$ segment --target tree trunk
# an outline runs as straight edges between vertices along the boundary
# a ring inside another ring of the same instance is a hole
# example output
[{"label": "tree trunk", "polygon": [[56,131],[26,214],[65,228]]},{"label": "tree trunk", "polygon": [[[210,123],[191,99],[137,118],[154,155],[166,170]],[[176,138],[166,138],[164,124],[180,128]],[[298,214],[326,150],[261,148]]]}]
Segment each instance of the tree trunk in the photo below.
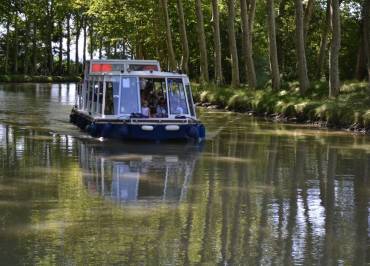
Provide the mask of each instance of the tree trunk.
[{"label": "tree trunk", "polygon": [[32,31],[32,65],[30,73],[35,74],[37,69],[36,70],[37,58],[37,28],[35,19],[33,20]]},{"label": "tree trunk", "polygon": [[[106,47],[105,51],[106,49],[106,56],[109,60],[111,57],[111,46],[110,41],[108,41]],[[135,53],[137,54],[137,50]]]},{"label": "tree trunk", "polygon": [[76,16],[75,18],[76,30],[76,34],[75,38],[76,42],[75,55],[75,73],[78,74],[79,74],[80,70],[79,63],[79,40],[81,29],[81,27],[79,17]]},{"label": "tree trunk", "polygon": [[320,48],[318,57],[317,62],[317,71],[318,71],[316,76],[319,80],[321,78],[323,74],[325,61],[327,48],[328,44],[328,36],[330,24],[330,0],[327,0],[326,16],[324,24],[323,24],[321,37]]},{"label": "tree trunk", "polygon": [[182,71],[186,72],[184,73],[189,73],[188,63],[189,59],[189,50],[187,34],[186,30],[186,26],[183,8],[183,4],[182,0],[177,0],[177,6],[179,19],[180,35],[182,46],[182,54],[181,65]]},{"label": "tree trunk", "polygon": [[208,63],[206,41],[204,29],[204,25],[203,14],[201,4],[201,0],[195,0],[196,11],[197,23],[197,29],[199,45],[200,55],[200,68],[201,82],[209,82]]},{"label": "tree trunk", "polygon": [[363,11],[364,25],[363,30],[364,28],[364,37],[365,43],[364,41],[365,48],[365,52],[367,60],[367,72],[369,84],[368,89],[370,92],[370,17],[369,19],[370,13],[370,5],[369,1],[364,1]]},{"label": "tree trunk", "polygon": [[86,17],[84,17],[83,22],[83,65],[85,68],[86,58],[86,53],[87,37],[87,26]]},{"label": "tree trunk", "polygon": [[16,9],[16,10],[14,14],[14,41],[13,43],[15,51],[13,55],[13,72],[14,74],[18,73],[18,21],[17,2],[16,0],[14,4]]},{"label": "tree trunk", "polygon": [[256,7],[256,0],[247,0],[247,8],[249,15],[249,32],[251,33],[251,37],[252,37],[254,22]]},{"label": "tree trunk", "polygon": [[355,74],[355,79],[361,81],[359,80],[363,80],[366,76],[367,68],[367,58],[365,50],[364,29],[363,30],[364,24],[364,22],[363,19],[360,25],[360,38],[357,52],[357,56]]},{"label": "tree trunk", "polygon": [[307,36],[307,35],[311,19],[314,6],[315,0],[308,0],[307,5],[305,9],[304,18],[304,39],[306,42]]},{"label": "tree trunk", "polygon": [[235,30],[235,25],[234,27],[235,19],[235,6],[234,0],[229,0],[227,1],[228,7],[228,25],[229,47],[231,59],[232,71],[232,80],[231,85],[234,87],[240,87],[239,69],[238,56],[236,43]]},{"label": "tree trunk", "polygon": [[52,74],[53,72],[53,56],[52,37],[53,33],[54,17],[54,2],[55,1],[51,0],[48,7],[48,15],[49,21],[47,41],[47,61],[48,71],[47,69],[48,74]]},{"label": "tree trunk", "polygon": [[285,48],[284,37],[287,36],[286,31],[287,31],[285,26],[284,28],[283,19],[285,18],[286,14],[286,6],[287,0],[281,0],[279,6],[279,13],[277,17],[276,16],[276,20],[277,26],[278,24],[276,35],[277,33],[276,39],[277,45],[278,61],[280,65],[280,70],[283,74],[284,73],[285,67]]},{"label": "tree trunk", "polygon": [[215,83],[220,86],[223,82],[222,66],[221,49],[220,28],[219,15],[219,11],[218,0],[212,0],[212,18],[214,34],[213,33],[214,41],[214,47],[215,59],[214,57],[215,63]]},{"label": "tree trunk", "polygon": [[242,25],[243,37],[243,53],[245,60],[245,68],[247,80],[248,84],[250,88],[255,88],[256,86],[256,77],[254,64],[252,52],[252,35],[250,31],[251,27],[250,24],[249,17],[246,0],[240,0],[241,14]]},{"label": "tree trunk", "polygon": [[93,33],[94,33],[93,29],[93,25],[92,21],[90,21],[89,26],[89,40],[90,44],[89,49],[90,60],[94,59],[93,58],[94,44],[94,40],[93,42],[94,38]]},{"label": "tree trunk", "polygon": [[28,18],[26,18],[26,26],[25,37],[24,50],[25,52],[23,64],[23,72],[24,74],[28,74],[29,70],[28,71],[29,63],[29,37],[30,27],[30,23]]},{"label": "tree trunk", "polygon": [[307,71],[307,65],[305,51],[304,29],[303,20],[303,9],[302,0],[295,0],[296,25],[296,38],[298,65],[298,73],[299,77],[300,89],[301,94],[305,93],[309,87],[309,81]]},{"label": "tree trunk", "polygon": [[102,59],[102,50],[103,46],[102,48],[103,44],[103,39],[104,38],[100,37],[99,42],[99,59]]},{"label": "tree trunk", "polygon": [[70,17],[68,14],[67,19],[67,26],[66,24],[67,32],[67,69],[66,71],[68,76],[70,73],[70,54],[71,40],[70,23]]},{"label": "tree trunk", "polygon": [[10,52],[9,54],[10,46],[10,20],[8,17],[6,24],[6,43],[5,60],[4,71],[7,75],[9,68],[9,58]]},{"label": "tree trunk", "polygon": [[272,81],[272,86],[273,90],[279,90],[280,88],[280,77],[278,61],[277,53],[276,36],[275,21],[274,4],[274,0],[268,0],[268,23],[269,45],[270,68]]},{"label": "tree trunk", "polygon": [[61,18],[58,22],[59,38],[59,51],[58,56],[59,74],[62,75],[63,73],[63,22]]},{"label": "tree trunk", "polygon": [[176,70],[177,66],[177,64],[173,47],[171,31],[171,27],[170,22],[168,11],[168,4],[167,0],[160,0],[160,3],[162,7],[164,18],[166,30],[166,36],[167,48],[169,63],[169,70],[172,71]]},{"label": "tree trunk", "polygon": [[331,0],[331,21],[332,37],[330,53],[329,77],[329,97],[336,97],[339,93],[340,88],[339,71],[339,53],[341,41],[340,19],[340,15],[339,4],[338,0]]}]

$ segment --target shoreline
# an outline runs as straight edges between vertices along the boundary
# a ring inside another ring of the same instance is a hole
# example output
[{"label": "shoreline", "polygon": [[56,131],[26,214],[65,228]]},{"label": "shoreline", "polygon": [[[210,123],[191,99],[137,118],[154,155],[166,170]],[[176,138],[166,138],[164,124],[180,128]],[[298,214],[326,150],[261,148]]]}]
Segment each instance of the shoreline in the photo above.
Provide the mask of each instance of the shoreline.
[{"label": "shoreline", "polygon": [[82,77],[74,75],[62,76],[57,76],[35,75],[14,75],[10,74],[8,75],[4,74],[6,75],[0,75],[0,83],[67,83],[80,82]]},{"label": "shoreline", "polygon": [[297,88],[297,84],[294,82],[282,90],[276,92],[268,88],[261,90],[250,90],[246,88],[217,87],[212,84],[198,85],[200,84],[193,84],[193,93],[194,99],[197,105],[210,109],[217,109],[234,112],[267,119],[272,122],[285,123],[305,124],[317,128],[339,130],[366,135],[370,135],[370,94],[368,91],[368,83],[360,82],[345,82],[342,86],[340,95],[335,99],[329,99],[326,95],[326,82],[316,82],[310,90],[305,96],[301,96]]}]

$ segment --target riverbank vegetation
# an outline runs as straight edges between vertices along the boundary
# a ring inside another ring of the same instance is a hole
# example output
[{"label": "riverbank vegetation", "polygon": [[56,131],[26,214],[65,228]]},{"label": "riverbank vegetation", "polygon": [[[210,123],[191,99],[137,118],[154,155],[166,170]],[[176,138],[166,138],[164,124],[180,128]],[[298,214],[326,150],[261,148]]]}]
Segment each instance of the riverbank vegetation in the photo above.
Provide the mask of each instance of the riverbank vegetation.
[{"label": "riverbank vegetation", "polygon": [[54,76],[34,75],[25,75],[19,74],[13,75],[3,74],[5,75],[0,75],[0,82],[24,83],[27,82],[47,83],[51,83],[72,82],[77,82],[81,81],[81,77],[76,75],[62,76]]},{"label": "riverbank vegetation", "polygon": [[[207,94],[224,95],[223,105],[230,107],[246,94],[255,102],[268,106],[277,99],[292,97],[320,105],[316,101],[325,101],[327,107],[336,109],[346,104],[353,112],[357,112],[348,95],[365,95],[365,84],[369,84],[370,66],[370,5],[368,0],[274,0],[263,1],[249,0],[196,0],[192,1],[144,0],[131,1],[115,0],[8,0],[0,3],[0,72],[6,74],[49,76],[60,76],[81,75],[83,63],[89,58],[134,59],[158,59],[163,69],[173,71],[180,69],[205,88],[211,88]],[[347,93],[346,89],[350,83],[346,80],[356,80],[359,92]],[[276,103],[271,111],[285,113],[293,108]],[[249,102],[240,109],[250,109]],[[299,113],[299,107],[294,107],[294,112]],[[317,99],[316,94],[326,96]],[[301,103],[293,100],[294,106]]]},{"label": "riverbank vegetation", "polygon": [[365,82],[352,82],[348,81],[343,84],[340,89],[340,94],[335,98],[327,97],[328,83],[324,81],[318,82],[314,82],[305,95],[300,95],[299,82],[290,82],[282,85],[282,89],[278,91],[273,90],[271,85],[263,89],[253,90],[249,90],[245,88],[236,89],[231,87],[224,87],[220,88],[216,86],[193,84],[193,92],[195,101],[201,105],[210,108],[222,108],[233,111],[242,112],[263,116],[280,121],[302,122],[327,127],[354,130],[352,131],[370,132],[370,95],[367,88],[368,84]]}]

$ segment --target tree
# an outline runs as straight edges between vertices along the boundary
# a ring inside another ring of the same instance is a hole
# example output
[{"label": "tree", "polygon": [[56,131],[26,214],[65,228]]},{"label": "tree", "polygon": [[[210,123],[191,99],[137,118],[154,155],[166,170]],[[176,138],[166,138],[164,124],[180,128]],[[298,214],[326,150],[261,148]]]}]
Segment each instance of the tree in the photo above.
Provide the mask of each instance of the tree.
[{"label": "tree", "polygon": [[295,0],[296,27],[296,43],[297,47],[298,69],[298,73],[300,86],[300,90],[301,94],[304,94],[309,87],[310,86],[308,77],[307,68],[306,56],[305,47],[304,33],[303,16],[303,9],[302,0]]},{"label": "tree", "polygon": [[339,54],[341,39],[340,21],[339,0],[330,0],[331,6],[331,25],[332,37],[330,53],[329,58],[330,58],[329,67],[329,97],[336,97],[339,93],[340,88],[339,71]]},{"label": "tree", "polygon": [[66,71],[69,76],[70,72],[70,68],[71,62],[70,58],[71,46],[71,33],[70,20],[70,16],[68,13],[66,20],[67,26],[66,24],[67,36],[67,49],[66,53],[67,57],[67,69]]},{"label": "tree", "polygon": [[76,13],[75,16],[75,40],[76,44],[75,53],[75,74],[79,74],[80,71],[79,66],[79,41],[81,30],[81,19],[79,13]]},{"label": "tree", "polygon": [[204,29],[204,22],[202,9],[201,4],[201,0],[195,0],[195,4],[197,21],[197,30],[199,46],[200,58],[200,71],[201,81],[204,82],[208,82],[209,80],[208,65],[208,58],[207,54],[206,41]]},{"label": "tree", "polygon": [[14,2],[14,40],[13,44],[14,44],[15,51],[13,55],[13,73],[18,73],[18,49],[19,45],[18,40],[18,30],[19,32],[18,25],[18,19],[19,21],[18,14],[18,1],[16,0]]},{"label": "tree", "polygon": [[235,33],[235,28],[234,24],[235,20],[235,13],[234,0],[228,0],[228,28],[229,44],[229,48],[231,57],[232,73],[232,80],[231,85],[234,87],[240,87],[239,66],[237,48],[236,44]]},{"label": "tree", "polygon": [[367,70],[369,86],[368,87],[370,91],[370,17],[369,19],[370,13],[370,4],[368,0],[364,0],[363,5],[363,11],[362,9],[364,22],[363,33],[365,42],[365,52],[367,60]]},{"label": "tree", "polygon": [[272,87],[275,91],[280,89],[280,77],[278,61],[277,53],[276,38],[275,20],[274,5],[274,0],[268,0],[267,2],[268,16],[268,25],[269,45],[270,67],[272,82]]},{"label": "tree", "polygon": [[212,17],[214,44],[214,51],[215,57],[214,55],[215,67],[215,82],[217,85],[221,85],[223,83],[222,64],[221,44],[220,33],[219,11],[218,0],[212,0]]},{"label": "tree", "polygon": [[315,0],[308,0],[305,10],[304,15],[304,38],[306,42],[307,36],[307,35],[311,19],[314,7]]},{"label": "tree", "polygon": [[[251,33],[252,26],[249,24],[251,23],[246,0],[240,0],[241,13],[243,41],[243,51],[245,62],[245,69],[247,81],[250,88],[255,88],[256,86],[256,77],[252,51],[252,31]],[[255,2],[255,0],[251,1]]]},{"label": "tree", "polygon": [[177,66],[177,64],[173,47],[172,41],[171,28],[169,16],[168,11],[168,5],[167,0],[160,0],[164,16],[166,31],[166,35],[167,47],[168,55],[169,67],[171,71],[172,71],[176,70]]},{"label": "tree", "polygon": [[322,31],[321,36],[320,47],[318,56],[317,61],[317,71],[316,78],[320,79],[323,73],[325,60],[328,43],[328,36],[330,24],[330,0],[327,0],[326,9],[326,14],[324,22],[322,25]]},{"label": "tree", "polygon": [[188,40],[187,36],[185,19],[182,0],[177,0],[177,6],[179,22],[180,30],[180,35],[182,46],[182,51],[181,68],[185,73],[189,73],[188,60],[189,62],[189,49]]}]

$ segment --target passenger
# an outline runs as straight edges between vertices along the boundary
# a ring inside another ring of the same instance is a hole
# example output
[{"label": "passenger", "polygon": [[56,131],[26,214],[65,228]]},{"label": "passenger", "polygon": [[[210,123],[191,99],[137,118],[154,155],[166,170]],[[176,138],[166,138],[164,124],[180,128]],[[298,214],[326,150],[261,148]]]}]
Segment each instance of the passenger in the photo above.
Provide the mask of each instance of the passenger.
[{"label": "passenger", "polygon": [[148,107],[148,103],[145,99],[142,104],[141,111],[142,115],[148,118],[150,117],[150,108]]},{"label": "passenger", "polygon": [[176,107],[175,114],[179,114],[180,115],[184,114],[184,110],[183,107],[182,107],[179,105]]},{"label": "passenger", "polygon": [[167,117],[167,108],[165,99],[161,97],[157,106],[156,111],[156,117]]},{"label": "passenger", "polygon": [[155,91],[150,91],[148,99],[148,102],[151,113],[155,114],[154,113],[156,112],[156,108],[158,104],[158,97]]}]

